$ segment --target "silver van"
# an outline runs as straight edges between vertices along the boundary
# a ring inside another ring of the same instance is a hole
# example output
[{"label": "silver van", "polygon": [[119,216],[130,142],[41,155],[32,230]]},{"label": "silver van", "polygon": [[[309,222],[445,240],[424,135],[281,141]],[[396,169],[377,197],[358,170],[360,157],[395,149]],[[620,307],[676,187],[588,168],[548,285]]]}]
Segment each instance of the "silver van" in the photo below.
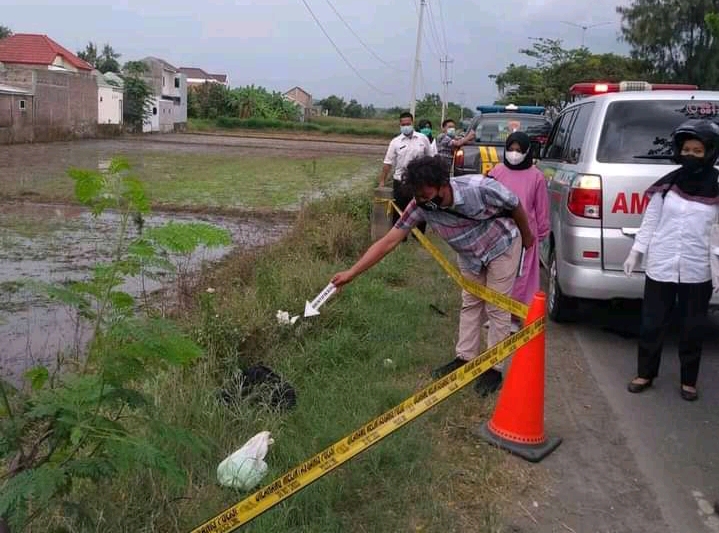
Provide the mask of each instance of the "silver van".
[{"label": "silver van", "polygon": [[[645,275],[636,272],[630,279],[623,272],[623,263],[631,248],[649,200],[644,191],[653,183],[677,166],[665,156],[671,154],[671,133],[681,123],[690,118],[719,118],[719,92],[692,90],[646,90],[611,93],[585,98],[567,106],[555,120],[538,166],[546,176],[550,200],[551,234],[543,243],[540,256],[549,276],[548,313],[555,322],[571,319],[578,298],[602,300],[621,299],[642,299]],[[711,305],[719,305],[719,298],[715,294]]]}]

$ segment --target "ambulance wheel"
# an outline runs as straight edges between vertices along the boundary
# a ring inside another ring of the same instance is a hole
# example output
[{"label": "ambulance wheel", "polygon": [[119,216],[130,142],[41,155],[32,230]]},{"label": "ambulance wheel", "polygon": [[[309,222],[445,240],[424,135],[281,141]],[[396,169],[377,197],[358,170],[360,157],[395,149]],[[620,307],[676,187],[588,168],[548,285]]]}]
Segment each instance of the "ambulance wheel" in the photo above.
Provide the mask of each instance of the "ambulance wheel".
[{"label": "ambulance wheel", "polygon": [[549,261],[549,266],[547,304],[547,312],[550,318],[556,322],[568,322],[575,315],[576,307],[576,300],[563,294],[559,285],[556,252],[554,248],[552,248]]}]

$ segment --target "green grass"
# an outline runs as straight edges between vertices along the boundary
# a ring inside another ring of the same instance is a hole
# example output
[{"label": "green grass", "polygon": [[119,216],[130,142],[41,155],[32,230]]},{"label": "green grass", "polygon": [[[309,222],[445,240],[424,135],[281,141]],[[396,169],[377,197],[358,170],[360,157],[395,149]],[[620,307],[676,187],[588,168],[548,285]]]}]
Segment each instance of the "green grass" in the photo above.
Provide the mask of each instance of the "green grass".
[{"label": "green grass", "polygon": [[205,119],[188,119],[188,130],[202,132],[221,130],[241,130],[278,131],[312,133],[320,135],[343,135],[387,139],[397,135],[398,130],[397,121],[388,119],[354,119],[339,117],[317,117],[305,122],[295,122],[258,118],[242,119],[231,117],[221,117],[215,120]]},{"label": "green grass", "polygon": [[[288,327],[278,325],[274,316],[278,309],[301,313],[305,299],[313,297],[337,270],[344,268],[368,245],[369,191],[362,195],[322,201],[304,211],[294,232],[284,241],[252,257],[232,256],[197,285],[200,305],[183,316],[188,327],[206,348],[206,356],[189,371],[159,376],[151,386],[159,413],[200,437],[209,445],[206,452],[166,449],[182,462],[190,480],[184,490],[173,490],[142,470],[84,495],[94,514],[103,516],[102,531],[187,531],[248,495],[216,486],[216,465],[257,431],[271,430],[276,441],[266,459],[270,468],[264,484],[398,403],[429,382],[430,369],[452,358],[460,292],[412,239],[326,304],[319,317]],[[469,429],[492,408],[469,390],[458,392],[454,397],[244,527],[241,532],[411,532],[498,531],[497,495],[506,491],[512,475],[505,455],[470,436]],[[284,376],[297,389],[298,407],[284,416],[240,400],[228,408],[216,402],[216,391],[238,369],[263,361]],[[430,303],[447,312],[446,318],[431,310]],[[386,357],[395,361],[391,369],[383,364]],[[209,285],[217,290],[211,295],[204,291]]]},{"label": "green grass", "polygon": [[[170,205],[180,207],[249,208],[286,208],[298,204],[301,200],[325,192],[350,189],[357,183],[366,183],[368,178],[378,172],[379,164],[371,158],[363,156],[332,156],[316,158],[303,158],[248,156],[143,153],[128,155],[134,171],[145,183],[155,208]],[[35,199],[70,202],[73,198],[73,183],[66,175],[59,173],[27,187],[24,194],[33,193]]]}]

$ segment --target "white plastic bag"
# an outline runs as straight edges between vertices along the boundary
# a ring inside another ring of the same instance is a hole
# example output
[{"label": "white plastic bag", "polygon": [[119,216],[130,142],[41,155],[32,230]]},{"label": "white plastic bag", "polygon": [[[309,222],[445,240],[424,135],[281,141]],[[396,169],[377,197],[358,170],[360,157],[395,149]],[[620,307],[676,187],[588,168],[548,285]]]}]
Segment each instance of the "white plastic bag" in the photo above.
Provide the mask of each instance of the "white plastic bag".
[{"label": "white plastic bag", "polygon": [[264,431],[257,434],[249,440],[239,449],[222,461],[217,468],[218,481],[221,485],[246,490],[250,490],[258,484],[264,476],[267,470],[267,465],[263,460],[269,448],[274,442],[269,431]]}]

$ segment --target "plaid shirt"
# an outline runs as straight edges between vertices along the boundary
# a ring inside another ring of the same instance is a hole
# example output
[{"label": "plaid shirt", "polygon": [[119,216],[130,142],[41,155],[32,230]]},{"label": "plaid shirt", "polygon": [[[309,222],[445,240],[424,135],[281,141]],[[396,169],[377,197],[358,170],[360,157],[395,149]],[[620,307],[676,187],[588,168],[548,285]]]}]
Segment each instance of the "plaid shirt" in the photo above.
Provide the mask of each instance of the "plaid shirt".
[{"label": "plaid shirt", "polygon": [[[517,196],[496,180],[479,175],[467,175],[450,179],[454,203],[451,209],[473,219],[469,220],[441,210],[430,211],[419,208],[413,198],[394,227],[403,230],[410,230],[420,222],[425,221],[458,253],[458,262],[461,269],[479,273],[488,263],[508,250],[513,240],[519,236],[518,228],[508,212],[516,208],[520,203]],[[506,216],[500,215],[506,212]]]},{"label": "plaid shirt", "polygon": [[454,147],[451,145],[453,138],[449,137],[447,134],[443,133],[436,139],[437,152],[444,160],[450,167],[452,163],[454,156]]}]

